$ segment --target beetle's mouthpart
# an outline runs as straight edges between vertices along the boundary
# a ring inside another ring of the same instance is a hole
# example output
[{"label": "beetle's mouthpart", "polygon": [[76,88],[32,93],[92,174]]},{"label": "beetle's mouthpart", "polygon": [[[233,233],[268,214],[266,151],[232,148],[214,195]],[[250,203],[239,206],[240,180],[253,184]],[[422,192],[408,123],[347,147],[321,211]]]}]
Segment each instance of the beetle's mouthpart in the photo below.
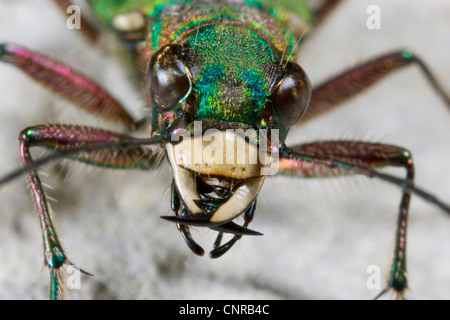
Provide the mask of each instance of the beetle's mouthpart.
[{"label": "beetle's mouthpart", "polygon": [[[214,142],[220,142],[222,146],[236,139],[244,146],[245,154],[240,156],[233,153],[232,157],[233,161],[226,161],[231,157],[220,153],[223,149],[218,148],[212,149],[211,137],[206,136],[196,137],[184,137],[182,141],[175,145],[168,143],[166,147],[167,155],[173,171],[175,185],[181,199],[190,215],[173,217],[178,223],[188,225],[201,225],[213,228],[234,228],[235,226],[225,224],[247,210],[258,195],[263,184],[265,176],[260,174],[260,169],[265,166],[257,160],[258,147],[247,141],[242,137],[226,131],[215,131],[214,136]],[[225,180],[233,181],[229,187],[227,196],[217,195],[225,189],[223,184]],[[208,187],[212,193],[216,193],[218,200],[215,204],[213,197],[205,199],[204,194]],[[212,185],[214,178],[219,185]],[[199,181],[198,176],[203,177],[203,180]],[[201,162],[196,159],[200,156]],[[199,188],[204,191],[199,193]]]},{"label": "beetle's mouthpart", "polygon": [[165,220],[183,225],[208,227],[219,232],[223,232],[243,236],[243,235],[256,236],[263,235],[262,233],[243,227],[231,221],[224,223],[219,224],[210,222],[206,219],[203,219],[198,217],[166,216],[161,216],[161,218]]}]

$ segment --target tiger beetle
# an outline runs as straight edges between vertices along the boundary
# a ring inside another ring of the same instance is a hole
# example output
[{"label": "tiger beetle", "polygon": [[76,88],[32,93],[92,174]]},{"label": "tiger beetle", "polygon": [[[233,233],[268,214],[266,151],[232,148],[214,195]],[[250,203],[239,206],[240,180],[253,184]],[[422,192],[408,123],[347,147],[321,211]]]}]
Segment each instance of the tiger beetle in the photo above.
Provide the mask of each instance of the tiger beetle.
[{"label": "tiger beetle", "polygon": [[[205,227],[218,232],[209,255],[212,259],[222,256],[244,236],[256,236],[262,234],[249,227],[255,215],[257,198],[265,180],[272,178],[263,171],[275,164],[279,175],[306,177],[323,177],[360,175],[393,184],[401,188],[393,261],[387,284],[380,288],[379,297],[390,290],[400,299],[408,285],[406,274],[406,229],[411,197],[416,195],[450,214],[450,208],[446,203],[414,184],[415,171],[410,150],[395,145],[354,140],[326,140],[300,144],[286,144],[289,129],[305,123],[360,94],[367,94],[366,89],[406,66],[417,66],[429,87],[435,90],[446,106],[450,107],[450,97],[424,62],[411,50],[404,48],[367,60],[320,84],[312,86],[307,74],[295,60],[297,53],[314,35],[313,27],[321,27],[341,1],[329,0],[312,10],[303,2],[282,1],[208,0],[201,1],[173,0],[147,1],[87,0],[89,6],[102,23],[117,36],[127,53],[126,60],[133,63],[132,73],[144,88],[146,105],[151,109],[146,117],[137,120],[114,96],[114,91],[104,89],[84,74],[30,48],[7,42],[0,44],[0,60],[13,65],[60,96],[100,119],[115,125],[115,130],[69,124],[33,125],[22,130],[19,135],[20,153],[24,168],[4,177],[0,183],[4,184],[18,175],[26,174],[38,213],[43,238],[44,264],[50,271],[50,299],[62,299],[64,291],[64,269],[73,265],[63,248],[53,220],[40,176],[40,169],[45,163],[64,158],[95,166],[117,169],[155,170],[165,158],[174,172],[169,194],[171,215],[163,215],[164,219],[174,223],[190,250],[197,255],[204,255],[204,248],[198,244],[193,228]],[[230,139],[245,146],[243,162],[215,163],[217,151],[213,155],[204,140],[227,143]],[[98,25],[82,16],[81,31],[92,45],[102,41]],[[401,167],[407,174],[399,178],[384,172],[383,167]],[[262,161],[251,162],[250,155],[261,155],[261,149],[274,159],[268,164]],[[29,149],[37,146],[43,147],[50,152],[42,157],[33,156]],[[65,13],[72,1],[53,0]],[[192,158],[201,153],[203,161],[196,162],[185,154],[192,145]],[[246,139],[240,132],[251,133]]]}]

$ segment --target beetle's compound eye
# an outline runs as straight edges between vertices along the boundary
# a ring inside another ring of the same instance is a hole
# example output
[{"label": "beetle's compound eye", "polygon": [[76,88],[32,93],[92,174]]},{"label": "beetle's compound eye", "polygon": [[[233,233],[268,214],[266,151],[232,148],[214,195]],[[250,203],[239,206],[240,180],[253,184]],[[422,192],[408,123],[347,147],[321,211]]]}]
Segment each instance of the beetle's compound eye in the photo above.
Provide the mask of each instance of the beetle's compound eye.
[{"label": "beetle's compound eye", "polygon": [[161,48],[153,54],[148,65],[147,72],[147,84],[153,104],[160,110],[165,111],[170,109],[187,96],[191,89],[191,82],[189,74],[184,64],[180,59],[182,48],[180,45],[170,44]]},{"label": "beetle's compound eye", "polygon": [[311,84],[305,72],[298,64],[291,62],[286,62],[285,73],[275,90],[272,96],[272,101],[275,111],[278,116],[283,127],[288,128],[294,125],[302,116],[305,112],[309,103],[311,95]]}]

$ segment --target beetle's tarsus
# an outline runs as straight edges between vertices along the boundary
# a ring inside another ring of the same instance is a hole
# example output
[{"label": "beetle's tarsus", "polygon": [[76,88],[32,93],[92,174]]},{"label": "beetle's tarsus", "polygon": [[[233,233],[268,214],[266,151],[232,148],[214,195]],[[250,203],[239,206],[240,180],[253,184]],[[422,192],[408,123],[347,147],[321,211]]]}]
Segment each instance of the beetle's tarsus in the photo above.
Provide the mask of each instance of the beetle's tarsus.
[{"label": "beetle's tarsus", "polygon": [[63,280],[61,276],[60,268],[50,268],[50,291],[49,296],[50,294],[50,300],[62,300],[64,297],[64,292],[63,288],[60,284],[64,281]]},{"label": "beetle's tarsus", "polygon": [[375,296],[373,300],[378,300],[383,296],[388,293],[392,291],[394,291],[396,300],[406,300],[406,298],[404,294],[405,289],[399,291],[395,290],[392,286],[388,285],[376,296]]}]

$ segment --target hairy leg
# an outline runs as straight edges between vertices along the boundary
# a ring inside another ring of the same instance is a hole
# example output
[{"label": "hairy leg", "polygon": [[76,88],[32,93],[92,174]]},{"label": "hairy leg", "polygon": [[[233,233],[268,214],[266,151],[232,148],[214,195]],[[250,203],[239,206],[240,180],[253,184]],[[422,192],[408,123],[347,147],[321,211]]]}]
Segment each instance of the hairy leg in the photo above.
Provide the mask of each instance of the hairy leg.
[{"label": "hairy leg", "polygon": [[[413,185],[414,175],[414,168],[411,154],[405,149],[391,145],[352,141],[322,141],[313,143],[295,146],[283,151],[280,159],[279,168],[280,174],[303,177],[322,177],[361,173],[370,176],[369,171],[375,168],[390,166],[404,167],[407,173],[405,181]],[[393,264],[390,277],[386,288],[380,294],[384,293],[389,289],[394,289],[398,297],[403,297],[403,292],[407,288],[406,267],[406,237],[409,205],[412,191],[404,188],[400,203],[396,235]]]},{"label": "hairy leg", "polygon": [[343,102],[356,96],[370,87],[388,75],[408,65],[413,64],[419,66],[426,78],[430,84],[442,98],[450,110],[450,97],[445,91],[442,86],[423,62],[408,49],[404,49],[393,53],[387,54],[369,61],[347,71],[329,80],[313,89],[310,103],[307,111],[297,124],[311,119],[339,105]]},{"label": "hairy leg", "polygon": [[45,56],[17,45],[4,43],[0,45],[0,60],[12,64],[46,87],[67,99],[86,111],[110,121],[124,125],[130,128],[134,126],[134,121],[120,103],[115,99],[103,88],[85,76],[65,65],[55,61]]},{"label": "hairy leg", "polygon": [[[85,146],[84,150],[72,154],[68,153],[68,157],[90,164],[105,167],[115,168],[148,169],[152,167],[151,155],[139,146],[128,146],[101,148],[101,145],[114,145],[117,141],[126,140],[128,136],[98,129],[78,126],[62,125],[41,125],[24,129],[19,136],[21,157],[25,167],[29,167],[34,163],[30,151],[30,147],[41,146],[56,150],[80,150]],[[54,225],[49,205],[36,168],[27,168],[26,173],[39,216],[44,246],[44,263],[51,271],[50,299],[57,299],[62,298],[63,292],[61,281],[61,269],[64,264],[71,264],[64,251]],[[95,148],[88,148],[91,144]]]}]

